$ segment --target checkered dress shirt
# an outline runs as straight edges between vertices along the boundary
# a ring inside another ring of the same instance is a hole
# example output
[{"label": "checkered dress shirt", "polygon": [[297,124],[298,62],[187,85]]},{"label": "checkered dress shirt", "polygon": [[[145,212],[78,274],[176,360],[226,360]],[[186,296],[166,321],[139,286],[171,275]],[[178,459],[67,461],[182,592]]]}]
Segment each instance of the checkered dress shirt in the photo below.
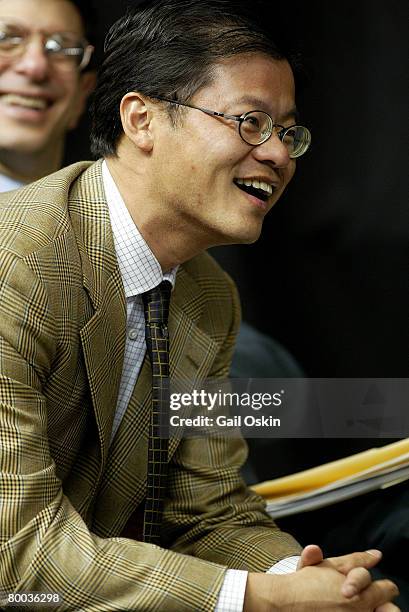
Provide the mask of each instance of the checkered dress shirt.
[{"label": "checkered dress shirt", "polygon": [[169,273],[163,274],[161,266],[136,227],[105,162],[102,167],[104,186],[107,199],[117,258],[124,288],[127,307],[127,329],[123,368],[112,432],[111,442],[117,431],[127,407],[140,371],[146,352],[144,311],[141,294],[157,286],[164,280],[169,280],[174,287],[177,268],[172,269]]},{"label": "checkered dress shirt", "polygon": [[[106,161],[102,165],[104,188],[108,205],[118,263],[124,287],[127,309],[127,329],[123,368],[112,432],[111,443],[115,436],[127,407],[140,371],[146,351],[144,311],[141,294],[159,285],[162,280],[169,280],[174,287],[177,267],[164,275],[161,266],[136,227],[117,187],[110,173]],[[215,612],[242,612],[248,572],[239,570],[227,570]],[[289,573],[295,570],[298,557],[291,557],[281,561],[270,568],[269,573]]]}]

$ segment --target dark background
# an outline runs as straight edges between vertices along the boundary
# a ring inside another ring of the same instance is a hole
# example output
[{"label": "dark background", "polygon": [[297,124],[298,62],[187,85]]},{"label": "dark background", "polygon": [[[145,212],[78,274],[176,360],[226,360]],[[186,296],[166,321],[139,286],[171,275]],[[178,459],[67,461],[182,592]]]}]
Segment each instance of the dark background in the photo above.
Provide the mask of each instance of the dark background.
[{"label": "dark background", "polygon": [[[212,252],[235,279],[241,293],[244,319],[277,339],[291,351],[308,375],[318,377],[406,377],[408,360],[408,280],[407,276],[408,196],[407,174],[408,154],[408,0],[350,0],[344,1],[304,0],[289,2],[265,2],[271,25],[285,43],[300,43],[310,84],[301,91],[297,101],[304,123],[311,129],[313,140],[311,151],[299,161],[296,177],[281,200],[266,218],[262,236],[255,245],[220,247]],[[100,35],[133,2],[100,0],[96,14]],[[88,122],[85,118],[80,129],[69,138],[67,162],[89,157],[87,138]]]}]

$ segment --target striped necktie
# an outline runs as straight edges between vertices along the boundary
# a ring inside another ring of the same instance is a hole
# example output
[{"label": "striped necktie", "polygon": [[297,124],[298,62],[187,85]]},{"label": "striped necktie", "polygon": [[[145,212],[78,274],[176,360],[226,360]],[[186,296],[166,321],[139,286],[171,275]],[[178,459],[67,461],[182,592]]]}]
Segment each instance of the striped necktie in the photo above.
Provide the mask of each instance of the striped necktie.
[{"label": "striped necktie", "polygon": [[162,281],[158,286],[142,294],[145,318],[145,334],[147,349],[150,358],[152,371],[152,407],[149,431],[148,458],[147,493],[144,514],[143,538],[145,542],[159,544],[163,504],[166,491],[166,483],[168,468],[168,437],[167,433],[169,428],[169,349],[168,320],[170,299],[172,287],[170,281]]}]

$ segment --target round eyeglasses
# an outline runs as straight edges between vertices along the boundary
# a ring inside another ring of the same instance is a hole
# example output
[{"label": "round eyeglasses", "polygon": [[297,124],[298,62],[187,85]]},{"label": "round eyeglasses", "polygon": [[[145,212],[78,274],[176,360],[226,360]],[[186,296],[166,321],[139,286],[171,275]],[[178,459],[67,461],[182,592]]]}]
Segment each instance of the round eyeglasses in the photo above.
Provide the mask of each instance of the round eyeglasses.
[{"label": "round eyeglasses", "polygon": [[[82,71],[88,64],[91,58],[94,48],[84,39],[80,39],[74,33],[68,32],[56,32],[48,34],[38,33],[41,37],[44,51],[53,63],[58,65],[61,69],[70,69],[75,68]],[[10,61],[17,59],[25,53],[27,46],[32,38],[37,34],[16,23],[0,21],[0,57]]]},{"label": "round eyeglasses", "polygon": [[251,145],[256,146],[262,144],[268,140],[274,131],[280,140],[286,147],[290,158],[296,158],[302,156],[309,148],[311,141],[311,134],[307,127],[297,125],[293,125],[286,127],[275,123],[270,115],[263,111],[257,110],[249,111],[240,115],[232,115],[215,111],[205,108],[184,103],[158,96],[150,96],[151,98],[178,105],[199,110],[209,115],[232,120],[239,122],[239,133],[243,141]]}]

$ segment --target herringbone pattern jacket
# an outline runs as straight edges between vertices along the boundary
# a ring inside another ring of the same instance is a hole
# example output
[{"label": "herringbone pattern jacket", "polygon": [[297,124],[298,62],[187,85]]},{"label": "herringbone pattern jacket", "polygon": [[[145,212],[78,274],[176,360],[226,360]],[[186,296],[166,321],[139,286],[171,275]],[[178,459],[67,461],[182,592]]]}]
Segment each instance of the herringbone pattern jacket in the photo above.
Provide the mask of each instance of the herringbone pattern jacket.
[{"label": "herringbone pattern jacket", "polygon": [[[109,440],[121,374],[126,328],[126,308],[101,177],[101,164],[84,162],[68,168],[23,189],[0,196],[0,492],[1,498],[0,559],[0,589],[3,600],[8,591],[56,591],[64,597],[63,603],[47,609],[94,612],[167,610],[178,612],[214,609],[226,567],[263,571],[279,559],[300,551],[291,537],[281,533],[264,512],[263,502],[245,488],[237,473],[246,453],[244,442],[236,439],[171,440],[169,493],[164,518],[165,549],[120,537],[122,529],[145,497],[147,441],[150,404],[150,366],[146,357],[127,411],[111,446]],[[202,254],[180,267],[170,309],[171,375],[191,379],[227,375],[240,313],[234,285],[208,255]]]}]

